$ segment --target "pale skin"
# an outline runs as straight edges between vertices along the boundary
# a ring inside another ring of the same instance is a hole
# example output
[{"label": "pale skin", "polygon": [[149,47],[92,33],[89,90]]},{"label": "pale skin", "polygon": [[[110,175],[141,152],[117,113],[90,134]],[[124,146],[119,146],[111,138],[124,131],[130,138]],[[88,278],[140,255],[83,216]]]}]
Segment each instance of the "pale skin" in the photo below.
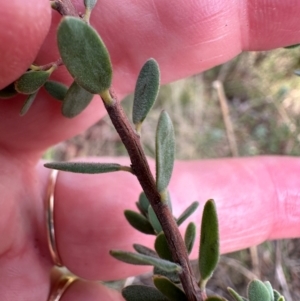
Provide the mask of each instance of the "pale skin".
[{"label": "pale skin", "polygon": [[[138,71],[146,59],[153,57],[160,63],[163,84],[193,74],[230,60],[242,51],[257,50],[266,50],[298,43],[300,39],[300,4],[298,0],[250,1],[191,1],[181,0],[174,2],[157,0],[149,1],[116,1],[99,2],[90,21],[98,30],[110,51],[114,68],[114,89],[120,99],[132,91]],[[88,109],[75,119],[69,120],[61,116],[59,104],[42,91],[27,116],[20,118],[18,113],[24,97],[0,101],[0,196],[0,293],[2,301],[36,300],[46,300],[50,290],[49,271],[53,264],[47,246],[44,213],[44,206],[49,170],[44,169],[39,159],[44,150],[56,143],[82,132],[105,114],[101,101],[96,97]],[[176,215],[190,202],[197,200],[202,204],[192,219],[199,225],[203,203],[210,198],[215,198],[220,219],[221,237],[221,249],[223,253],[258,244],[266,240],[300,236],[300,176],[300,160],[296,158],[266,156],[258,158],[229,159],[188,162],[176,162],[174,173],[170,186]],[[59,251],[65,265],[77,274],[88,279],[107,280],[135,275],[146,270],[119,263],[109,257],[108,252],[111,248],[132,250],[130,245],[140,240],[151,247],[152,239],[138,233],[125,223],[122,210],[133,207],[141,189],[133,175],[124,173],[90,176],[65,173],[60,172],[55,189],[55,224]],[[0,40],[0,89],[20,76],[35,59],[38,64],[43,64],[56,60],[58,56],[55,44],[55,29],[61,16],[51,12],[48,0],[12,0],[0,2],[1,19]],[[66,292],[60,301],[123,300],[117,293],[95,283],[77,282]],[[62,67],[55,78],[70,84],[70,78]],[[81,0],[73,1],[82,12]],[[128,164],[128,158],[117,159]],[[112,161],[104,157],[101,161]]]}]

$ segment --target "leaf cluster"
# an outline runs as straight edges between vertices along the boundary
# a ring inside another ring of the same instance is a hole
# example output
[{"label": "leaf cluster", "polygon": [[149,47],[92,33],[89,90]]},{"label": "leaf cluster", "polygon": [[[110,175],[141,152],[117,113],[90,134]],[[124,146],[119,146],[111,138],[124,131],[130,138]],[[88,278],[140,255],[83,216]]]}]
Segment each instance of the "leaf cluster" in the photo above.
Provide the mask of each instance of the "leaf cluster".
[{"label": "leaf cluster", "polygon": [[269,281],[261,282],[263,281],[257,280],[252,280],[249,284],[247,290],[247,298],[241,296],[235,291],[231,288],[228,288],[228,291],[235,301],[283,301],[286,299],[280,293],[272,288],[272,286]]},{"label": "leaf cluster", "polygon": [[[31,65],[25,73],[13,83],[9,85],[0,91],[0,98],[11,98],[18,94],[26,95],[26,99],[20,111],[21,116],[25,115],[33,103],[39,90],[43,88],[54,98],[62,102],[61,109],[63,116],[70,118],[74,117],[81,113],[89,104],[95,94],[106,94],[111,85],[112,77],[112,68],[108,52],[102,40],[95,30],[88,24],[89,15],[96,4],[97,0],[85,0],[86,14],[82,20],[78,17],[70,16],[64,17],[58,28],[57,35],[57,42],[61,58],[55,62],[42,66]],[[59,66],[64,64],[74,79],[73,83],[68,87],[62,83],[56,81],[50,80],[50,76]],[[60,5],[65,4],[61,1]]]},{"label": "leaf cluster", "polygon": [[[180,284],[179,273],[180,275],[180,267],[175,263],[170,270],[170,264],[173,263],[172,255],[165,235],[160,226],[156,224],[157,218],[153,224],[153,219],[150,215],[149,210],[151,206],[144,193],[142,192],[136,205],[139,211],[138,213],[130,210],[125,210],[125,216],[128,222],[136,229],[142,233],[156,235],[154,246],[154,250],[139,244],[133,244],[136,253],[117,251],[112,251],[111,255],[120,260],[127,263],[136,264],[152,265],[154,267],[153,272],[153,284],[160,293],[151,287],[140,286],[136,285],[127,287],[123,290],[122,294],[127,301],[132,301],[139,300],[141,292],[146,291],[151,296],[152,300],[172,300],[176,301],[183,300],[188,300]],[[199,284],[205,291],[205,285],[211,276],[217,264],[219,257],[219,245],[217,219],[214,201],[210,200],[205,205],[202,218],[201,233],[199,264],[199,268],[201,277]],[[184,237],[185,247],[190,255],[196,238],[196,225],[192,222],[187,225]],[[182,223],[198,208],[198,202],[193,202],[178,218],[174,218],[179,226]],[[171,201],[168,197],[169,207],[171,207]],[[150,258],[155,261],[150,263]],[[135,260],[139,257],[139,261]]]}]

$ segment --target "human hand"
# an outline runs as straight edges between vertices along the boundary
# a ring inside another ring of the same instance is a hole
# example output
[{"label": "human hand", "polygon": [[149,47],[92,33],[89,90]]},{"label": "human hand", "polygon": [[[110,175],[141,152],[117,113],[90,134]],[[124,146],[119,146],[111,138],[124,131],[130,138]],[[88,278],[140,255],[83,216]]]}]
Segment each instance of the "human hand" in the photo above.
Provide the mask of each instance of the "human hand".
[{"label": "human hand", "polygon": [[[236,2],[226,1],[215,3],[209,1],[196,3],[182,0],[172,4],[166,1],[145,1],[133,2],[112,1],[102,6],[100,1],[93,14],[91,22],[99,31],[111,54],[114,70],[114,88],[120,99],[132,91],[138,71],[147,58],[153,57],[159,62],[164,83],[204,70],[227,61],[243,50],[264,50],[297,43],[300,38],[298,20],[300,5],[294,1],[278,1],[271,6],[260,1],[248,1],[237,7]],[[0,290],[1,300],[46,300],[49,289],[49,271],[52,265],[47,246],[44,213],[44,207],[49,171],[37,164],[42,152],[51,145],[81,132],[105,114],[102,104],[97,97],[81,115],[70,121],[62,117],[58,103],[41,91],[37,99],[27,115],[21,118],[18,113],[24,99],[20,97],[0,101],[0,141],[1,145],[0,158],[2,169],[0,176],[2,200],[0,204]],[[300,161],[296,158],[265,157],[261,158],[212,160],[193,162],[177,162],[170,187],[176,215],[187,203],[196,199],[202,204],[208,197],[216,200],[220,220],[222,252],[228,252],[256,244],[268,239],[299,236],[299,179],[298,174]],[[125,223],[122,212],[125,208],[133,208],[140,190],[137,182],[130,176],[122,173],[94,176],[60,173],[55,190],[55,223],[58,248],[64,264],[78,275],[90,279],[105,280],[133,275],[146,270],[120,263],[109,257],[108,250],[114,248],[129,249],[134,241],[146,240]],[[33,61],[38,53],[37,63],[43,64],[57,59],[58,55],[55,45],[55,29],[60,17],[54,12],[51,28],[51,14],[48,1],[34,0],[21,1],[13,0],[0,3],[0,11],[5,12],[2,16],[0,55],[2,62],[0,88],[19,77]],[[86,291],[79,295],[76,283],[68,290],[61,300],[95,300],[97,296],[107,300],[119,300],[115,293],[95,284],[83,283]],[[70,84],[70,79],[63,67],[54,76],[58,79]],[[192,218],[199,225],[201,210]],[[44,39],[50,27],[50,32],[41,48]]]}]

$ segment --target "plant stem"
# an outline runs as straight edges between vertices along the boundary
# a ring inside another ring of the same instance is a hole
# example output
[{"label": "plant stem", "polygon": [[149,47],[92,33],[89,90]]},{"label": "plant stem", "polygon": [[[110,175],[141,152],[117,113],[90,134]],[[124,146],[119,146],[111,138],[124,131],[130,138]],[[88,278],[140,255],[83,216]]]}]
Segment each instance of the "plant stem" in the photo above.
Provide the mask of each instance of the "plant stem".
[{"label": "plant stem", "polygon": [[156,188],[156,184],[153,176],[151,172],[145,155],[140,142],[140,137],[133,129],[119,102],[117,101],[112,92],[110,92],[114,101],[109,104],[104,100],[102,100],[113,124],[128,152],[131,162],[131,168],[138,179],[144,191],[160,222],[170,248],[174,262],[178,263],[182,267],[182,271],[179,275],[184,290],[189,301],[202,301],[201,291],[197,284],[191,268],[184,242],[179,231],[176,223],[167,205],[161,201],[161,197]]}]

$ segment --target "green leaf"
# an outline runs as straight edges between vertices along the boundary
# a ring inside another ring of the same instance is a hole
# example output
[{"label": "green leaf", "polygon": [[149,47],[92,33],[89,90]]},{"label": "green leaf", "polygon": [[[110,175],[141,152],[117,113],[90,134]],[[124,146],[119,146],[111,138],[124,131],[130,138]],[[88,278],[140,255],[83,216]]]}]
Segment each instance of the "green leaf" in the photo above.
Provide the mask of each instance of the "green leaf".
[{"label": "green leaf", "polygon": [[76,81],[75,80],[69,88],[64,99],[63,100],[62,109],[62,113],[65,117],[72,118],[76,116],[82,112],[89,104],[93,98],[94,95],[78,85]]},{"label": "green leaf", "polygon": [[151,224],[147,219],[147,218],[140,214],[134,211],[129,210],[125,210],[124,213],[125,216],[130,225],[137,230],[145,234],[155,234],[155,232]]},{"label": "green leaf", "polygon": [[[149,214],[148,213],[148,209],[150,205],[150,203],[144,192],[142,192],[139,197],[138,204],[139,205],[137,205],[140,211],[145,215]],[[167,194],[167,204],[169,207],[172,213],[172,205],[170,195],[168,191]]]},{"label": "green leaf", "polygon": [[12,83],[0,90],[0,99],[6,99],[11,98],[18,94],[19,93],[15,90],[14,83]]},{"label": "green leaf", "polygon": [[19,78],[19,79],[15,81],[15,88],[19,93],[26,94],[32,94],[38,91],[45,83],[49,77],[51,73],[52,72],[46,71],[29,71],[25,73]]},{"label": "green leaf", "polygon": [[97,0],[84,0],[84,4],[86,8],[86,9],[91,10],[93,9],[97,2]]},{"label": "green leaf", "polygon": [[95,174],[112,172],[119,171],[121,167],[121,165],[114,163],[96,163],[74,162],[50,162],[52,163],[47,163],[43,165],[47,168],[49,168],[64,171],[87,174]]},{"label": "green leaf", "polygon": [[139,253],[145,255],[158,258],[158,256],[155,251],[145,246],[138,244],[133,244],[134,249]]},{"label": "green leaf", "polygon": [[285,300],[284,296],[281,295],[278,300],[279,301],[285,301]]},{"label": "green leaf", "polygon": [[162,276],[154,276],[153,279],[154,284],[159,291],[164,295],[171,301],[188,301],[187,297],[183,291],[177,286],[173,283],[167,278]]},{"label": "green leaf", "polygon": [[142,123],[155,102],[158,92],[159,88],[160,76],[159,67],[157,63],[154,59],[149,59],[143,66],[139,74],[136,85],[134,95],[133,109],[132,116],[134,125],[138,125]]},{"label": "green leaf", "polygon": [[147,214],[148,213],[148,209],[150,205],[150,203],[144,192],[141,192],[141,193],[139,197],[139,202],[138,200],[141,209],[143,213]]},{"label": "green leaf", "polygon": [[296,48],[300,46],[300,44],[293,44],[295,45],[290,45],[283,48],[287,49],[291,49]]},{"label": "green leaf", "polygon": [[295,70],[294,73],[295,75],[300,76],[300,70]]},{"label": "green leaf", "polygon": [[106,91],[111,86],[112,74],[112,68],[108,52],[103,42],[95,30],[80,19],[68,16],[63,18],[58,28],[57,36],[59,52],[66,67],[78,84],[91,93],[97,94]]},{"label": "green leaf", "polygon": [[137,202],[135,202],[135,204],[137,208],[142,215],[146,216],[146,215],[143,211],[139,203]]},{"label": "green leaf", "polygon": [[45,90],[53,97],[58,100],[62,101],[65,97],[67,93],[68,89],[69,88],[65,85],[61,83],[56,81],[48,80],[44,85]]},{"label": "green leaf", "polygon": [[206,283],[211,276],[212,276],[213,272],[217,265],[219,258],[219,236],[218,221],[216,209],[215,204],[213,200],[208,200],[205,205],[202,218],[201,231],[200,243],[199,258],[199,269],[201,277],[201,281],[200,285],[202,289],[205,288]]},{"label": "green leaf", "polygon": [[150,207],[149,205],[148,210],[148,218],[156,233],[160,233],[162,230],[161,224],[160,223],[151,205]]},{"label": "green leaf", "polygon": [[199,205],[200,204],[196,201],[192,203],[189,207],[185,209],[183,213],[178,217],[177,221],[177,225],[179,226],[190,216],[194,213],[197,208],[198,208]]},{"label": "green leaf", "polygon": [[187,249],[188,254],[190,254],[193,248],[196,236],[196,225],[192,222],[187,226],[184,239],[185,245]]},{"label": "green leaf", "polygon": [[146,286],[140,285],[132,285],[125,287],[122,291],[122,296],[124,297],[126,301],[169,301],[165,296],[156,289],[153,287]]},{"label": "green leaf", "polygon": [[281,297],[281,295],[277,290],[273,290],[274,301],[279,301],[280,297]]},{"label": "green leaf", "polygon": [[24,116],[28,111],[33,103],[37,95],[38,91],[36,91],[36,92],[28,96],[25,101],[21,109],[19,114],[21,115],[19,116]]},{"label": "green leaf", "polygon": [[164,270],[168,272],[181,272],[182,268],[177,264],[166,260],[145,255],[141,254],[123,251],[117,250],[113,250],[109,252],[113,257],[123,262],[136,265],[151,265],[157,267]]},{"label": "green leaf", "polygon": [[231,296],[237,301],[244,301],[243,297],[239,295],[236,291],[229,287],[227,289]]},{"label": "green leaf", "polygon": [[273,290],[271,283],[269,281],[265,281],[264,284],[268,290],[270,295],[271,301],[274,301],[274,297]]},{"label": "green leaf", "polygon": [[165,235],[162,231],[156,238],[154,246],[157,253],[161,258],[171,261],[173,261],[171,252],[168,245]]},{"label": "green leaf", "polygon": [[271,297],[269,291],[265,285],[264,283],[259,280],[254,280],[249,283],[247,291],[249,301],[271,301]]},{"label": "green leaf", "polygon": [[168,278],[174,283],[180,283],[180,279],[178,273],[176,272],[167,272],[159,268],[155,267],[154,266],[153,273],[155,275],[159,275],[164,276]]},{"label": "green leaf", "polygon": [[171,120],[168,114],[164,111],[162,111],[158,122],[156,134],[156,182],[157,188],[160,193],[164,191],[167,187],[169,183],[172,174],[174,162],[175,154],[175,141],[173,125]]},{"label": "green leaf", "polygon": [[226,299],[218,296],[210,296],[204,301],[228,301]]}]

